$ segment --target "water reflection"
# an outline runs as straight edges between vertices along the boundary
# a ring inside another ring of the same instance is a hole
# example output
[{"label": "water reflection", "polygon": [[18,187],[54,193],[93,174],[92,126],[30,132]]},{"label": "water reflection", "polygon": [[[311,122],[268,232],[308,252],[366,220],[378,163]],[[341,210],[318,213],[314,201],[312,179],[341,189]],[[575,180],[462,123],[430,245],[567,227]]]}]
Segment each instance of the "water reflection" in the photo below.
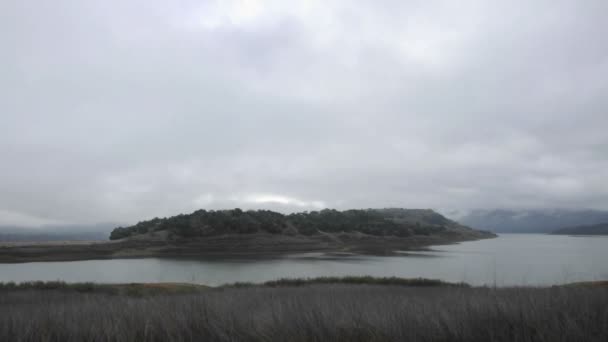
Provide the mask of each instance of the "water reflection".
[{"label": "water reflection", "polygon": [[356,275],[415,277],[435,278],[448,281],[465,282],[477,285],[546,285],[591,280],[608,279],[608,237],[576,237],[541,235],[501,235],[495,239],[469,242],[453,245],[437,246],[427,251],[404,251],[391,257],[313,253],[294,254],[285,257],[260,259],[244,258],[201,260],[173,259],[128,259],[12,264],[0,264],[0,281],[61,280],[72,282],[89,281],[111,283],[140,282],[190,282],[211,285],[238,282],[260,282],[279,278]]}]

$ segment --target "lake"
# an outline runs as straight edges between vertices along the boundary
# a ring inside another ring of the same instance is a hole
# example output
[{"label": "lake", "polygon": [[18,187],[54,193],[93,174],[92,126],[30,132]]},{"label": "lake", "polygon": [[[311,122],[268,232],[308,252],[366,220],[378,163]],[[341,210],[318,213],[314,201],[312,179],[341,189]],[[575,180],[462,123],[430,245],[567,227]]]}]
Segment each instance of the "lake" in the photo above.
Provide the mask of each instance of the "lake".
[{"label": "lake", "polygon": [[187,282],[214,285],[237,282],[259,282],[287,277],[305,277],[359,275],[413,277],[431,278],[457,282],[465,282],[476,285],[550,285],[581,281],[608,279],[608,237],[578,237],[532,234],[504,234],[495,239],[466,242],[453,245],[436,246],[426,252],[408,252],[398,256],[385,257],[371,256],[352,256],[336,257],[315,253],[302,254],[270,259],[248,260],[237,259],[223,260],[193,260],[152,258],[74,261],[70,262],[37,262],[17,264],[0,264],[0,281],[60,280],[71,282],[127,283],[132,282]]}]

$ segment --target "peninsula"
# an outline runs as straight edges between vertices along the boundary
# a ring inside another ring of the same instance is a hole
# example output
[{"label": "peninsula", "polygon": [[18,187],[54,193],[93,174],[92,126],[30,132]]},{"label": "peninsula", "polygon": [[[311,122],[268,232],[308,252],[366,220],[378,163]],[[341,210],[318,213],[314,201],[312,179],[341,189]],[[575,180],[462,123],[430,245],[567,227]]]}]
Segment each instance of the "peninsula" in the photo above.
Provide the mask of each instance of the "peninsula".
[{"label": "peninsula", "polygon": [[0,247],[0,262],[56,261],[119,258],[164,257],[214,257],[218,258],[241,257],[264,257],[295,253],[316,252],[343,254],[362,254],[391,255],[398,251],[417,250],[431,245],[446,244],[495,237],[493,233],[475,230],[448,219],[431,209],[402,209],[398,208],[350,210],[341,211],[330,209],[318,211],[295,213],[286,215],[268,210],[243,211],[238,209],[212,211],[200,210],[167,218],[156,218],[138,223],[129,227],[118,227],[111,232],[109,241],[102,242],[56,243],[46,243],[7,245]]}]

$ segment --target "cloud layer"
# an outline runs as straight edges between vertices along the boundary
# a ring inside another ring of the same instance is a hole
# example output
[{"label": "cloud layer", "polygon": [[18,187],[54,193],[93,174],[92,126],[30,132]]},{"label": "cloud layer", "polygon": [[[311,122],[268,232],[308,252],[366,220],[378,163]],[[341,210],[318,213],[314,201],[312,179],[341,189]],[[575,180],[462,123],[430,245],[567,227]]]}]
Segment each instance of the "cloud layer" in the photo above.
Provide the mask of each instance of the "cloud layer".
[{"label": "cloud layer", "polygon": [[54,1],[10,0],[0,2],[0,223],[132,221],[204,208],[268,208],[282,211],[387,206],[445,208],[526,207],[608,208],[608,51],[605,1],[392,1],[303,1],[296,4],[283,1]]}]

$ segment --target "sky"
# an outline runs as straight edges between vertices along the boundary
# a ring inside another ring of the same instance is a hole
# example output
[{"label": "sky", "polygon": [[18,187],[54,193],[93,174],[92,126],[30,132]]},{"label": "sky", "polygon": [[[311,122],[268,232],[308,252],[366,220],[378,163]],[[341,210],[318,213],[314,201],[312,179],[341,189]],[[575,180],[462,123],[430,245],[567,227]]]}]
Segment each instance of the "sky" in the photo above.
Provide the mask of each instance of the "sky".
[{"label": "sky", "polygon": [[605,0],[421,1],[384,0],[372,1],[293,1],[58,0],[50,1],[2,0],[0,8],[0,224],[31,225],[107,222],[133,223],[147,218],[170,216],[199,209],[264,208],[284,212],[338,208],[402,207],[413,208],[608,208],[608,4]]}]

